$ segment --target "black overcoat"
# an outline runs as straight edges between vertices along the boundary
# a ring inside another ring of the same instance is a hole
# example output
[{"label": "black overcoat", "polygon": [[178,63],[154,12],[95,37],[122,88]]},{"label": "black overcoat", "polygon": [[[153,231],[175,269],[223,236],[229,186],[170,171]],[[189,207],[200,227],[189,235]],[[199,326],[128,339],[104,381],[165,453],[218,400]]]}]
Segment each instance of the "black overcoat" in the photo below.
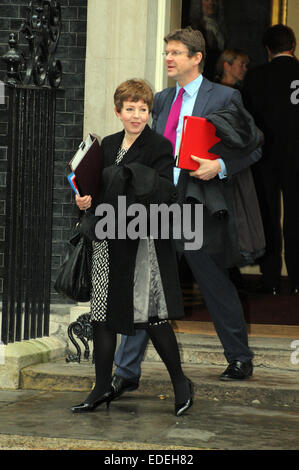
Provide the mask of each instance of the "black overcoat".
[{"label": "black overcoat", "polygon": [[[100,204],[108,203],[115,207],[117,217],[117,195],[126,196],[128,205],[135,203],[143,204],[148,210],[151,203],[157,204],[162,203],[170,204],[176,201],[176,189],[172,182],[174,161],[172,153],[172,147],[169,141],[146,126],[144,130],[129,149],[119,165],[114,165],[116,157],[124,136],[124,131],[105,137],[101,144],[104,154],[103,185],[99,200]],[[128,238],[118,240],[116,232],[116,239],[108,239],[109,251],[109,281],[107,305],[107,328],[122,334],[135,335],[134,322],[133,295],[135,262],[139,241]],[[168,313],[168,319],[177,319],[183,317],[183,302],[179,279],[175,246],[172,239],[155,239],[154,241]]]}]

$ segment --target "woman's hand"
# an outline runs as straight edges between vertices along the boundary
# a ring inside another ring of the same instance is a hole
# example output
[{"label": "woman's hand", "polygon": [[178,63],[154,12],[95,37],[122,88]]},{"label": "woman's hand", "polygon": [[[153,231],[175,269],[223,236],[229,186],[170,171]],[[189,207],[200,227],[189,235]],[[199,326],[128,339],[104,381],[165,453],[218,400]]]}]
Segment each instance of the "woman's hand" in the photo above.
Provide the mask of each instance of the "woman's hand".
[{"label": "woman's hand", "polygon": [[195,161],[199,163],[200,165],[198,169],[189,173],[191,177],[192,176],[203,180],[209,180],[215,177],[221,170],[221,166],[218,160],[212,160],[204,159],[191,155],[191,158]]},{"label": "woman's hand", "polygon": [[82,210],[86,210],[90,208],[91,207],[91,203],[92,199],[90,195],[81,197],[77,195],[75,197],[76,203],[79,209]]}]

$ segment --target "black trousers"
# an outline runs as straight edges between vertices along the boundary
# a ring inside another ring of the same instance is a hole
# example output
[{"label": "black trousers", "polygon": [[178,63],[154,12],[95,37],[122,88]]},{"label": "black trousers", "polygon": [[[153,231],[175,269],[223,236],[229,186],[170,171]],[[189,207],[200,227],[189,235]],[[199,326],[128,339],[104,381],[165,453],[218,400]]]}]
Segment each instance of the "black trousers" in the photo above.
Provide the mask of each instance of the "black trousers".
[{"label": "black trousers", "polygon": [[243,308],[239,296],[235,287],[229,278],[228,271],[220,266],[213,258],[200,249],[196,251],[184,251],[184,255],[203,296],[215,327],[216,331],[224,349],[224,354],[228,362],[235,360],[246,361],[252,359],[253,355],[252,351],[248,348],[248,337]]},{"label": "black trousers", "polygon": [[[284,242],[285,261],[290,285],[291,289],[299,286],[299,245],[298,241],[299,225],[299,170],[288,168],[286,162],[282,162],[281,167],[275,168],[266,165],[256,165],[253,170],[254,178],[264,227],[266,242],[266,250],[265,254],[259,261],[260,267],[265,284],[269,287],[279,285],[282,265],[282,234]],[[281,193],[283,201],[283,227],[281,230],[281,216],[282,212],[281,203]]]}]

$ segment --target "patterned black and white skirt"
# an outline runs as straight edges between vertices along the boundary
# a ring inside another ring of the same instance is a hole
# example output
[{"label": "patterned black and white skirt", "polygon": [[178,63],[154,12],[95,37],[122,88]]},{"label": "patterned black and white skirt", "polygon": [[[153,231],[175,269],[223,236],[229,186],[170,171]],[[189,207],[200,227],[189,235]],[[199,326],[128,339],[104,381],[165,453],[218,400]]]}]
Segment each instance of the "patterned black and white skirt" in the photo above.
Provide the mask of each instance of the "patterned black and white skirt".
[{"label": "patterned black and white skirt", "polygon": [[92,281],[91,304],[91,319],[94,321],[98,321],[105,322],[106,320],[107,301],[109,274],[109,255],[108,244],[106,240],[97,242],[93,242],[92,267]]},{"label": "patterned black and white skirt", "polygon": [[[134,313],[134,321],[135,327],[141,326],[149,323],[157,323],[167,321],[168,315],[166,304],[154,242],[151,238],[139,240],[135,266],[133,291]],[[93,243],[92,272],[91,320],[95,321],[106,322],[109,275],[109,253],[108,244],[105,239],[104,241]]]}]

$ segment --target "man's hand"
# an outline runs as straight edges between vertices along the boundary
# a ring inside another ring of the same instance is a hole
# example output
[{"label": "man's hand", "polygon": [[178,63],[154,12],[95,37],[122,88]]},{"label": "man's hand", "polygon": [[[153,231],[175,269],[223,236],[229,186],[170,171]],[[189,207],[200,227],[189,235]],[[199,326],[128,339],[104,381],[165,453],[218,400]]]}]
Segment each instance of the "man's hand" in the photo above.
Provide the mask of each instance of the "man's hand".
[{"label": "man's hand", "polygon": [[191,177],[192,176],[198,178],[202,180],[209,180],[215,177],[221,170],[221,166],[218,160],[212,160],[200,158],[193,155],[191,155],[191,157],[194,161],[198,162],[200,166],[199,167],[198,169],[189,173]]},{"label": "man's hand", "polygon": [[75,197],[76,203],[80,210],[86,210],[91,207],[91,196],[85,196],[81,197],[77,195]]}]

